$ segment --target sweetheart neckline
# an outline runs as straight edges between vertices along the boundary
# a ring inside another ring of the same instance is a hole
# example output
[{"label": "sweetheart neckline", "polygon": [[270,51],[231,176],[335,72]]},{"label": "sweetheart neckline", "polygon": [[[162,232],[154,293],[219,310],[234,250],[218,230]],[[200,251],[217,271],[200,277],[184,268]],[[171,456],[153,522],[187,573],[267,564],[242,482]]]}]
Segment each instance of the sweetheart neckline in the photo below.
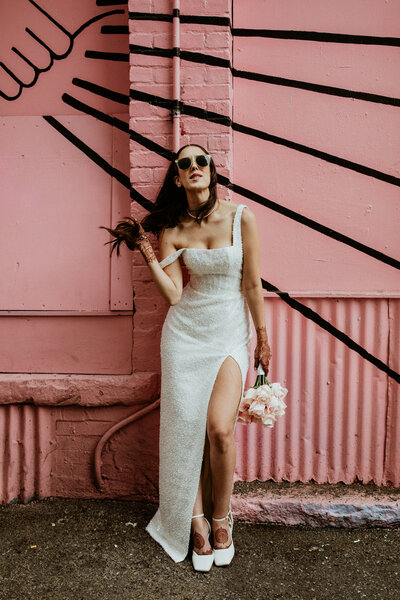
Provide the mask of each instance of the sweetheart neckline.
[{"label": "sweetheart neckline", "polygon": [[184,247],[176,250],[177,253],[180,250],[206,250],[208,251],[213,250],[217,250],[233,248],[235,245],[236,244],[232,244],[232,245],[224,247],[212,248],[200,248],[192,247],[194,248]]}]

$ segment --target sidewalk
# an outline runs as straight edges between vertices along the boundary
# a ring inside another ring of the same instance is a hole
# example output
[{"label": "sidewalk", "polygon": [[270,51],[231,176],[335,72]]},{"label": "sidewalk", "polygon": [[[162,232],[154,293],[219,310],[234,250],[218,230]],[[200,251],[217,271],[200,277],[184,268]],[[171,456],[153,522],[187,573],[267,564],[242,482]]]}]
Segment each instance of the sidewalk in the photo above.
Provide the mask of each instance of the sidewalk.
[{"label": "sidewalk", "polygon": [[[27,504],[14,504],[0,507],[0,600],[132,600],[263,600],[274,599],[297,600],[338,600],[349,596],[371,600],[397,600],[400,580],[400,529],[386,527],[369,528],[310,527],[302,525],[260,524],[240,522],[234,507],[235,522],[233,531],[236,553],[231,566],[223,568],[213,567],[209,574],[193,572],[190,555],[181,563],[174,563],[144,529],[156,509],[156,505],[120,500],[98,500],[48,499]],[[257,488],[270,496],[293,492],[297,484],[249,484],[236,482],[232,506],[240,500],[244,507],[244,494],[253,494],[253,505],[257,505],[254,494]],[[263,514],[268,518],[267,505],[259,501]],[[399,498],[399,490],[392,490],[393,498]]]}]

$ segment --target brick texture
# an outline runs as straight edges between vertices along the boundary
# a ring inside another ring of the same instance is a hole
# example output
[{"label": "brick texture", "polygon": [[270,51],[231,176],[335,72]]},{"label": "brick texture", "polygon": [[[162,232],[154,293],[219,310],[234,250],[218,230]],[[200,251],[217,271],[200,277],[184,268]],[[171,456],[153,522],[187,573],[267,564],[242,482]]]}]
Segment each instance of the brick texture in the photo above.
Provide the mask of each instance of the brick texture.
[{"label": "brick texture", "polygon": [[[134,252],[132,264],[135,308],[134,329],[133,364],[134,371],[160,371],[159,347],[162,324],[169,306],[158,292],[140,252]],[[180,60],[181,100],[189,105],[230,117],[232,116],[232,77],[228,68]],[[181,115],[180,146],[189,143],[198,143],[206,147],[212,154],[220,174],[232,179],[232,133],[229,127],[202,119]],[[171,58],[137,54],[132,52],[130,56],[130,88],[172,100],[173,71]],[[130,177],[132,186],[148,199],[154,201],[164,179],[169,162],[135,141],[130,141]],[[231,40],[229,28],[224,26],[181,23],[180,28],[180,46],[182,50],[209,55],[231,60]],[[174,150],[172,136],[173,123],[169,110],[131,99],[130,108],[130,129],[170,150]],[[172,24],[158,21],[136,21],[131,19],[129,25],[130,44],[169,49],[173,47]],[[189,0],[181,4],[181,14],[199,15],[230,16],[231,3],[226,0],[209,1],[203,0],[193,2]],[[129,12],[171,13],[171,2],[160,0],[129,0]],[[130,213],[140,219],[147,213],[135,201]],[[231,199],[230,190],[220,186],[218,190],[219,198]],[[157,240],[152,236],[153,244],[158,251]]]}]

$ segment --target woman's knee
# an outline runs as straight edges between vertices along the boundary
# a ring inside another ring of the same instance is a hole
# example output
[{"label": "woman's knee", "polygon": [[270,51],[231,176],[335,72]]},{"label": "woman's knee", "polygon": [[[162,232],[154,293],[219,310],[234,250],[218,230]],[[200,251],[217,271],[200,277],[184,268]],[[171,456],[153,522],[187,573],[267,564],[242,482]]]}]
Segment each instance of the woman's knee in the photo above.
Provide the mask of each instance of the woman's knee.
[{"label": "woman's knee", "polygon": [[233,428],[227,425],[209,423],[208,434],[210,445],[219,452],[226,453],[231,447],[234,441]]}]

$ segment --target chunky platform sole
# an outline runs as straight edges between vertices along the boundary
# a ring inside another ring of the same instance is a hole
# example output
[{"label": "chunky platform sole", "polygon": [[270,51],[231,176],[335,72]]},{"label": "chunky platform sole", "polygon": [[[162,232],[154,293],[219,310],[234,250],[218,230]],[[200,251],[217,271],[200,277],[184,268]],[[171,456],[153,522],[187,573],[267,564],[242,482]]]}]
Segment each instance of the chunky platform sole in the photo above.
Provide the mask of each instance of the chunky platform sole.
[{"label": "chunky platform sole", "polygon": [[[205,572],[209,572],[214,562],[214,550],[209,554],[199,555],[193,549],[192,554],[192,562],[193,566],[196,571]],[[209,522],[206,517],[204,517],[208,525],[209,534],[211,530],[211,526]],[[192,518],[203,517],[204,513],[192,516]]]},{"label": "chunky platform sole", "polygon": [[235,553],[234,545],[232,536],[233,524],[233,516],[230,507],[228,514],[223,518],[211,518],[215,521],[223,521],[228,518],[229,527],[231,535],[232,540],[230,545],[226,548],[218,549],[213,547],[214,557],[214,562],[216,566],[228,566],[231,562]]}]

